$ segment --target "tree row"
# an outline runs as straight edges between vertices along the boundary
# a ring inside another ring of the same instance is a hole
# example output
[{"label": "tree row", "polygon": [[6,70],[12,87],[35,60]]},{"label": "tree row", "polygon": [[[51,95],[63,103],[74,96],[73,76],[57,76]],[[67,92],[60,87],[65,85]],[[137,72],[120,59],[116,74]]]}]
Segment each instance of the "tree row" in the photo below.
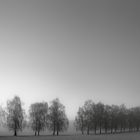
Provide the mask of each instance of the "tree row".
[{"label": "tree row", "polygon": [[13,131],[15,137],[16,137],[18,132],[23,130],[24,128],[28,126],[29,127],[33,130],[35,135],[39,135],[41,131],[48,129],[48,130],[53,132],[53,135],[57,134],[58,136],[59,134],[59,132],[66,130],[67,130],[69,123],[68,119],[65,113],[65,106],[61,103],[60,102],[58,98],[52,101],[50,106],[49,107],[47,102],[39,102],[31,104],[30,108],[29,109],[29,114],[28,118],[27,116],[24,109],[23,108],[23,104],[21,100],[18,96],[15,96],[12,100],[8,100],[6,109],[3,109],[1,106],[0,114],[0,118],[1,124],[5,126],[11,131]]},{"label": "tree row", "polygon": [[[68,119],[65,112],[65,106],[60,102],[58,98],[54,99],[48,107],[48,102],[37,102],[30,105],[29,109],[28,116],[26,114],[24,109],[23,108],[23,104],[20,98],[21,97],[16,96],[12,99],[7,101],[7,105],[5,109],[1,107],[0,110],[0,121],[2,125],[7,127],[9,130],[13,132],[14,136],[18,136],[17,135],[18,132],[23,130],[26,127],[31,128],[33,131],[35,136],[40,134],[41,131],[45,131],[47,130],[51,131],[53,135],[59,135],[59,133],[64,131],[68,129],[69,123]],[[140,129],[140,107],[126,108],[127,107],[123,104],[119,106],[117,105],[104,105],[103,103],[99,102],[100,103],[95,103],[91,100],[87,100],[82,107],[79,107],[77,114],[75,118],[74,125],[77,131],[81,131],[82,135],[83,134],[85,133],[89,135],[90,133],[94,134],[111,133],[120,133],[128,131],[128,132],[139,131]]]},{"label": "tree row", "polygon": [[135,131],[139,131],[140,129],[140,107],[126,108],[127,107],[123,104],[119,106],[115,105],[104,105],[104,104],[100,102],[96,104],[91,100],[87,100],[89,101],[85,101],[84,105],[81,107],[79,107],[79,109],[77,113],[74,124],[76,128],[76,130],[80,130],[83,135],[86,131],[86,134],[90,134],[90,132],[95,134],[108,133],[115,133],[126,132],[126,131],[130,132]]}]

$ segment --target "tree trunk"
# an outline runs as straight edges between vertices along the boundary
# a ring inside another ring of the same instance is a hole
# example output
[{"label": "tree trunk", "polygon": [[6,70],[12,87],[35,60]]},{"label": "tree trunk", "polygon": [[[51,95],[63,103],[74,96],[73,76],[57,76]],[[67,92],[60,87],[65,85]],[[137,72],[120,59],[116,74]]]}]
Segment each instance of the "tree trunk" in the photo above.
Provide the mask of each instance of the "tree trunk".
[{"label": "tree trunk", "polygon": [[55,135],[55,131],[53,131],[53,135]]},{"label": "tree trunk", "polygon": [[113,132],[113,120],[111,120],[111,135]]},{"label": "tree trunk", "polygon": [[36,130],[35,132],[35,137],[36,135]]},{"label": "tree trunk", "polygon": [[53,128],[54,126],[53,131],[53,135],[55,135],[55,130],[56,132],[55,127],[55,122],[52,124],[54,124]]},{"label": "tree trunk", "polygon": [[59,131],[57,129],[57,137],[59,135]]},{"label": "tree trunk", "polygon": [[137,126],[136,131],[139,131],[139,126]]},{"label": "tree trunk", "polygon": [[124,133],[125,131],[125,126],[123,129]]},{"label": "tree trunk", "polygon": [[113,128],[111,126],[111,135],[113,132]]},{"label": "tree trunk", "polygon": [[131,129],[129,125],[129,132],[131,132]]},{"label": "tree trunk", "polygon": [[105,127],[105,132],[107,135],[107,127]]},{"label": "tree trunk", "polygon": [[84,131],[83,124],[81,128],[82,135],[84,135]]},{"label": "tree trunk", "polygon": [[89,125],[87,128],[87,135],[89,135]]},{"label": "tree trunk", "polygon": [[121,126],[120,132],[122,133],[123,127],[122,123]]},{"label": "tree trunk", "polygon": [[17,131],[15,129],[14,134],[14,136],[17,136]]},{"label": "tree trunk", "polygon": [[57,137],[59,134],[59,123],[57,122],[56,130],[57,128],[56,132],[57,130]]},{"label": "tree trunk", "polygon": [[38,132],[38,137],[39,135],[39,130]]},{"label": "tree trunk", "polygon": [[94,129],[95,133],[96,135],[96,125]]},{"label": "tree trunk", "polygon": [[101,133],[101,128],[102,130],[101,126],[101,122],[100,125],[100,135]]},{"label": "tree trunk", "polygon": [[117,129],[115,125],[115,134],[117,131]]},{"label": "tree trunk", "polygon": [[83,128],[81,129],[82,135],[84,135],[84,131]]},{"label": "tree trunk", "polygon": [[107,134],[107,130],[108,126],[107,128],[107,123],[106,121],[104,125],[105,133],[106,134]]}]

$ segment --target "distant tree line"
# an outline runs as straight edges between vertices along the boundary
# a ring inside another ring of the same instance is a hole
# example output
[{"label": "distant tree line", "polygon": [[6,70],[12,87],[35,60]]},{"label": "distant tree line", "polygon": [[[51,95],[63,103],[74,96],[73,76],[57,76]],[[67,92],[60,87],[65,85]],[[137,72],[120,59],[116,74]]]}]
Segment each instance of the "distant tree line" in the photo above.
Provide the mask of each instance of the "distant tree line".
[{"label": "distant tree line", "polygon": [[27,114],[26,116],[25,111],[23,108],[23,104],[20,98],[21,97],[15,96],[12,100],[8,100],[7,102],[7,106],[5,109],[1,107],[0,108],[0,124],[6,126],[10,131],[14,131],[13,132],[16,137],[18,132],[23,130],[26,126],[30,127],[34,132],[35,136],[40,134],[40,132],[45,130],[48,129],[48,130],[53,132],[53,135],[57,134],[58,136],[59,134],[59,132],[67,130],[69,123],[68,119],[65,113],[65,106],[60,102],[58,98],[57,98],[52,101],[50,106],[49,107],[47,102],[39,102],[31,104],[29,109],[29,113],[28,122],[27,119]]},{"label": "distant tree line", "polygon": [[[23,130],[26,126],[27,127],[31,128],[34,133],[35,136],[40,135],[40,132],[48,130],[52,132],[53,135],[59,135],[59,133],[64,131],[68,129],[69,123],[68,119],[65,112],[65,107],[60,101],[57,97],[55,100],[54,98],[49,107],[47,102],[40,102],[32,103],[29,108],[28,117],[26,114],[24,109],[23,108],[23,103],[20,98],[21,97],[16,96],[12,99],[7,101],[7,105],[5,109],[0,106],[0,125],[5,126],[11,131],[13,132],[14,136],[17,136],[18,132]],[[104,105],[103,103],[99,102],[100,103],[95,103],[91,100],[87,100],[82,107],[79,107],[77,114],[75,118],[74,125],[77,131],[81,131],[82,134],[86,133],[88,135],[91,133],[97,134],[108,133],[120,133],[128,131],[128,132],[139,131],[140,129],[140,107],[126,108],[127,107],[123,104],[119,106],[117,105]]]},{"label": "distant tree line", "polygon": [[140,107],[126,108],[127,107],[123,104],[119,106],[117,105],[104,105],[104,104],[100,102],[96,104],[91,100],[87,100],[82,107],[79,107],[79,109],[75,118],[75,120],[74,124],[76,128],[76,130],[80,130],[82,134],[86,133],[88,136],[90,133],[90,132],[95,134],[110,133],[119,133],[129,131],[127,132],[139,131],[140,129]]}]

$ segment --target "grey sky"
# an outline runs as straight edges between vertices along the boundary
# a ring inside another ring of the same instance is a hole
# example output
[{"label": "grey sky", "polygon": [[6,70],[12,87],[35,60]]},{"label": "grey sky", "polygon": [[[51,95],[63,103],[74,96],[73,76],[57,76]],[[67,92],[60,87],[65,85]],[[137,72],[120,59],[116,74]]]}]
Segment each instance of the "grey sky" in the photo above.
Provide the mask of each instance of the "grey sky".
[{"label": "grey sky", "polygon": [[48,102],[57,97],[65,104],[67,112],[70,118],[73,118],[79,106],[87,99],[92,99],[96,102],[101,101],[107,104],[119,104],[124,103],[128,106],[140,105],[140,23],[140,4],[139,0],[45,0],[23,0],[1,0],[0,3],[0,93],[2,96],[2,102],[16,94],[20,95],[28,108],[32,102],[46,100]]}]

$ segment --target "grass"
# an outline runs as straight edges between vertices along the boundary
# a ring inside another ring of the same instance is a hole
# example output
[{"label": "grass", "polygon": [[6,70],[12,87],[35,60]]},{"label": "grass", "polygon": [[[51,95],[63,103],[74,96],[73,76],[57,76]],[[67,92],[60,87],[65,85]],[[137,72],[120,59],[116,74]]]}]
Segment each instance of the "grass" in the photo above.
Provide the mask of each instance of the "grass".
[{"label": "grass", "polygon": [[116,134],[100,135],[88,135],[90,136],[85,135],[81,136],[83,135],[67,135],[53,136],[49,135],[43,136],[17,136],[18,137],[10,136],[0,136],[0,140],[139,140],[140,138],[140,132],[136,132],[138,133],[126,133]]}]

